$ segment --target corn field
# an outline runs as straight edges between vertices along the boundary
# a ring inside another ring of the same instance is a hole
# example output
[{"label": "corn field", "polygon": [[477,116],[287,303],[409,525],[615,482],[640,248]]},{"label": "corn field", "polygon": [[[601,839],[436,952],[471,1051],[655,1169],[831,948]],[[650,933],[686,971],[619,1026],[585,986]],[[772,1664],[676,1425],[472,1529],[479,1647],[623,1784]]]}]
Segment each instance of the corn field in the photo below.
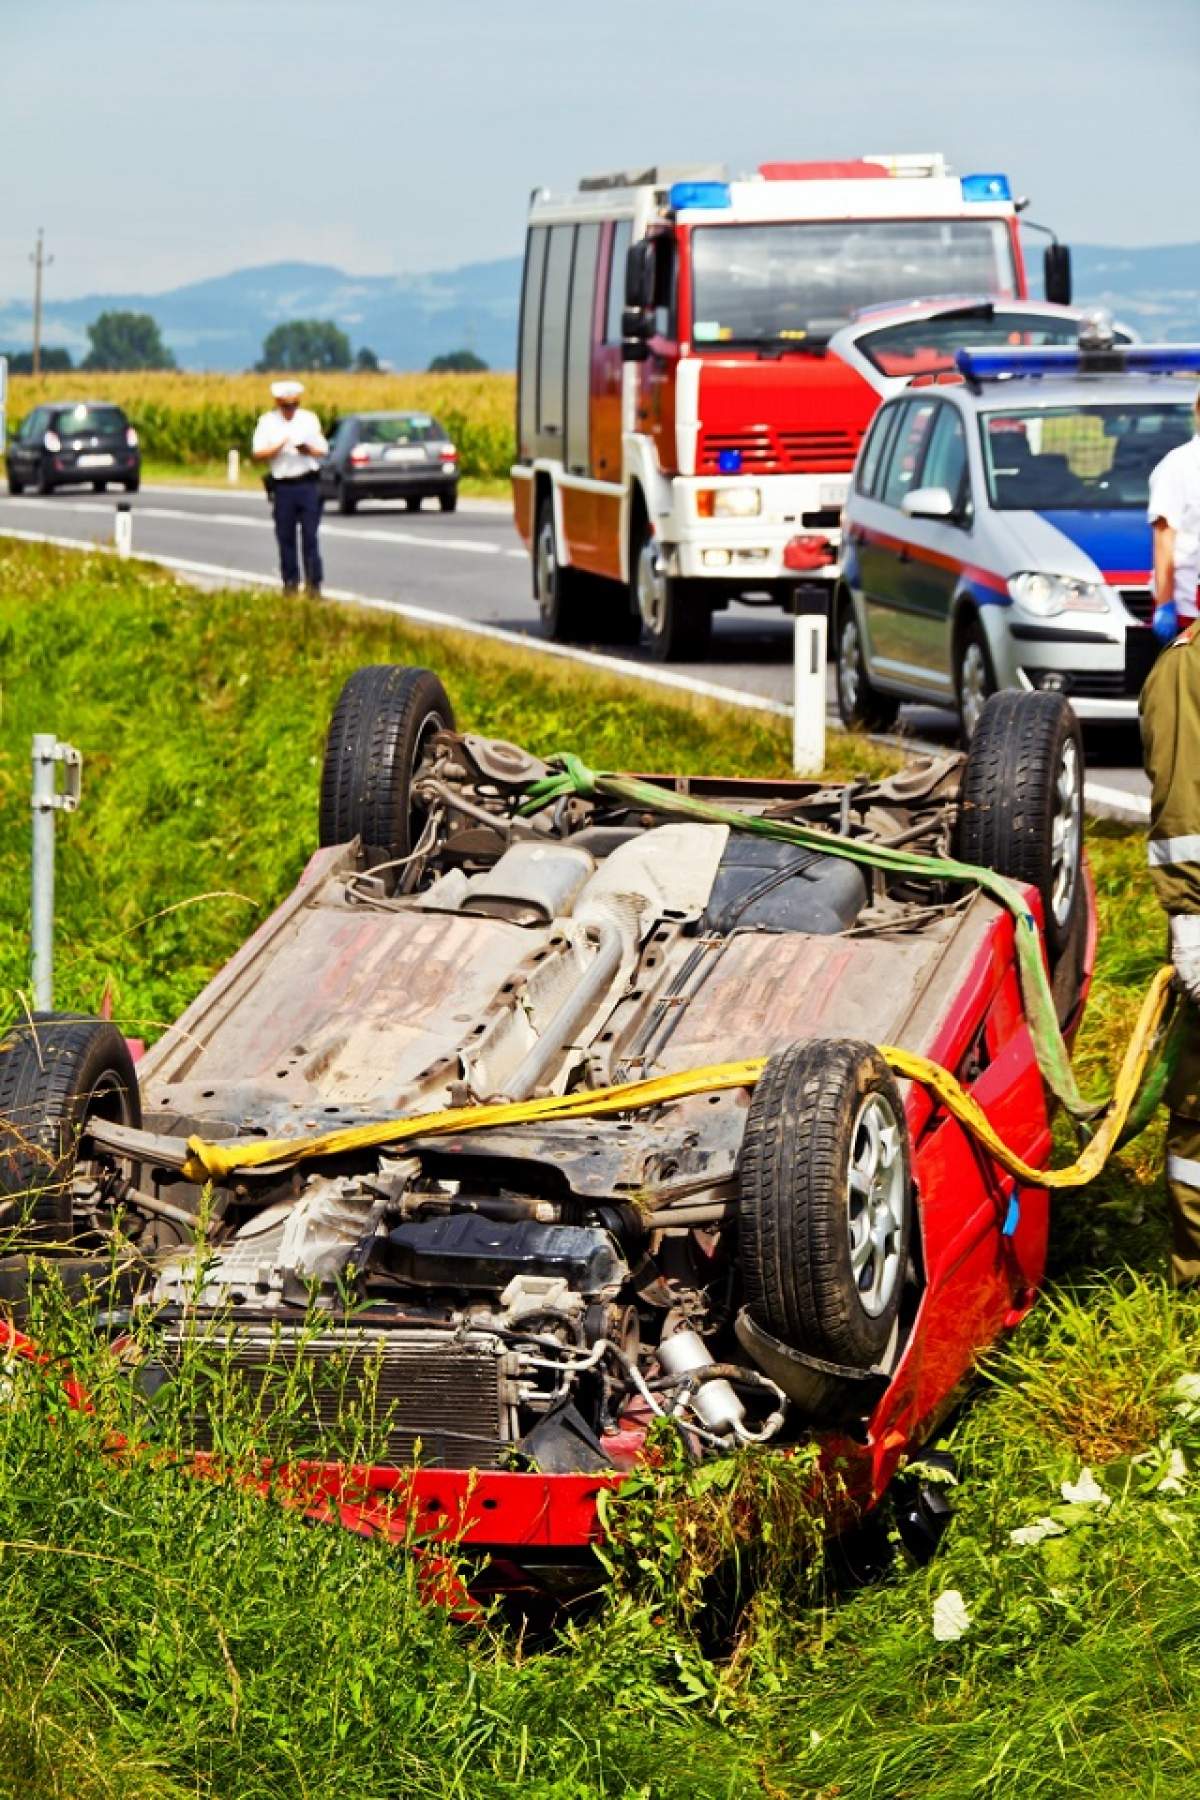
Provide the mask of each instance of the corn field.
[{"label": "corn field", "polygon": [[[223,460],[231,447],[247,454],[257,415],[270,407],[269,376],[254,374],[147,372],[99,374],[73,372],[41,377],[13,376],[10,381],[9,412],[10,429],[39,402],[85,396],[106,399],[122,406],[139,432],[146,458],[183,467]],[[459,448],[461,473],[474,478],[504,479],[513,460],[515,389],[511,373],[478,374],[313,374],[305,376],[305,399],[329,430],[341,416],[358,411],[409,409],[430,412],[441,422]]]}]

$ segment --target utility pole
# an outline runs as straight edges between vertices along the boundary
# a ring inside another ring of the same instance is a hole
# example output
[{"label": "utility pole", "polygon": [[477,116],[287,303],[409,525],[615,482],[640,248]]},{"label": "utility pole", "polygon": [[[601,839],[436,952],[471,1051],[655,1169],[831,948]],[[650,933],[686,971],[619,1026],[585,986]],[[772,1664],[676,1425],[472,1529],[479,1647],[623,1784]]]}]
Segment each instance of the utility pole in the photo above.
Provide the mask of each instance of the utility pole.
[{"label": "utility pole", "polygon": [[41,337],[42,313],[43,269],[54,261],[53,257],[44,255],[43,240],[43,228],[39,226],[36,250],[29,258],[35,269],[32,358],[32,372],[35,377],[41,373]]}]

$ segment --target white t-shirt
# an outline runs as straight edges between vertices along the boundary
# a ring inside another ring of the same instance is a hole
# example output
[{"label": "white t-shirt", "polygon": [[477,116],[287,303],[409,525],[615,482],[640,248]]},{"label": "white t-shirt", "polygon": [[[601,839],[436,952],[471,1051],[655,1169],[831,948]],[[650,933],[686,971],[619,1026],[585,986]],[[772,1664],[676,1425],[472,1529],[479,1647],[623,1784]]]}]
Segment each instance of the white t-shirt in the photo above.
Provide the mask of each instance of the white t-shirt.
[{"label": "white t-shirt", "polygon": [[317,448],[323,453],[329,448],[317,416],[309,410],[298,407],[289,422],[277,408],[261,415],[257,421],[252,446],[255,453],[278,446],[278,450],[269,463],[270,472],[276,480],[286,480],[315,471],[319,467],[317,458],[299,451],[296,446],[304,444]]},{"label": "white t-shirt", "polygon": [[1160,518],[1176,532],[1174,552],[1175,580],[1174,600],[1180,616],[1194,618],[1198,612],[1197,589],[1200,584],[1200,434],[1187,443],[1171,450],[1151,472],[1147,516],[1152,524]]}]

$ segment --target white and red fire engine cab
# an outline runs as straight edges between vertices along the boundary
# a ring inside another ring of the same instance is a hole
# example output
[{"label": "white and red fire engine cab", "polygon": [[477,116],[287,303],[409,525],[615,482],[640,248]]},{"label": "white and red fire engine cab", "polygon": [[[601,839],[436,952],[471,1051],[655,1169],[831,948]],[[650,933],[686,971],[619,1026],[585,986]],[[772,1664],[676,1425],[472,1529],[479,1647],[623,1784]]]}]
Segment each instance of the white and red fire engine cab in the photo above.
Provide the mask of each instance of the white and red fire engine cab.
[{"label": "white and red fire engine cab", "polygon": [[[799,582],[836,580],[839,517],[855,455],[881,394],[870,379],[828,350],[829,338],[865,305],[943,294],[1019,299],[1028,294],[1015,199],[1003,174],[953,176],[941,156],[879,156],[854,162],[765,164],[753,178],[729,181],[721,168],[656,169],[584,180],[569,197],[535,191],[529,219],[519,338],[516,460],[512,472],[516,525],[531,551],[534,598],[554,639],[628,644],[644,633],[652,654],[663,660],[701,657],[707,648],[713,614],[735,599],[790,607]],[[1055,242],[1046,253],[1046,298],[1070,300],[1069,253]]]}]

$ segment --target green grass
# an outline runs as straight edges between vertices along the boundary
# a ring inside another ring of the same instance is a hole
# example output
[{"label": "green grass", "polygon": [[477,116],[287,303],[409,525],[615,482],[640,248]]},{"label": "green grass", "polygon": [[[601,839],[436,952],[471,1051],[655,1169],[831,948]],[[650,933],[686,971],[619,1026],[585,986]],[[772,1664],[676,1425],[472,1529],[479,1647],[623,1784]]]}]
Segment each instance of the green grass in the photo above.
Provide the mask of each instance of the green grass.
[{"label": "green grass", "polygon": [[[235,1486],[194,1482],[176,1466],[198,1367],[150,1407],[73,1311],[45,1299],[41,1339],[88,1374],[98,1410],[69,1417],[56,1393],[57,1367],[0,1378],[0,1604],[9,1652],[0,1691],[0,1795],[6,1800],[259,1800],[284,1794],[334,1800],[440,1797],[887,1800],[1200,1793],[1195,1717],[1200,1679],[1200,1423],[1172,1385],[1200,1367],[1200,1302],[1167,1291],[1158,1137],[1149,1133],[1092,1190],[1056,1201],[1050,1294],[988,1370],[949,1434],[962,1463],[955,1526],[928,1571],[896,1561],[887,1579],[851,1594],[788,1573],[810,1525],[769,1459],[745,1461],[704,1491],[668,1472],[669,1504],[638,1496],[619,1509],[624,1544],[604,1607],[547,1649],[488,1626],[465,1633],[419,1600],[411,1559],[301,1520]],[[439,666],[465,722],[548,750],[567,743],[598,764],[762,773],[786,768],[786,733],[770,719],[673,704],[575,669],[559,672],[463,639],[420,637],[383,619],[256,595],[200,595],[133,565],[0,544],[0,953],[10,1012],[25,981],[28,737],[51,728],[86,750],[85,806],[60,835],[60,1004],[95,1008],[107,988],[127,1029],[153,1035],[294,879],[312,843],[322,725],[342,678],[361,661],[410,658]],[[1139,841],[1106,826],[1089,835],[1105,932],[1080,1061],[1095,1084],[1111,1066],[1162,944]],[[707,1655],[692,1602],[726,1539],[759,1563],[763,1584],[737,1644]],[[214,1380],[231,1458],[250,1455],[257,1437],[249,1408]],[[931,1606],[945,1588],[961,1591],[973,1624],[958,1643],[933,1640]],[[1064,1510],[1059,1485],[1094,1466],[1112,1503]],[[117,1427],[157,1453],[115,1460],[104,1446]],[[1009,1533],[1049,1515],[1061,1531],[1035,1544],[1013,1544]],[[1182,1493],[1156,1489],[1174,1450],[1188,1465]],[[877,763],[870,749],[836,740],[840,769]]]}]

